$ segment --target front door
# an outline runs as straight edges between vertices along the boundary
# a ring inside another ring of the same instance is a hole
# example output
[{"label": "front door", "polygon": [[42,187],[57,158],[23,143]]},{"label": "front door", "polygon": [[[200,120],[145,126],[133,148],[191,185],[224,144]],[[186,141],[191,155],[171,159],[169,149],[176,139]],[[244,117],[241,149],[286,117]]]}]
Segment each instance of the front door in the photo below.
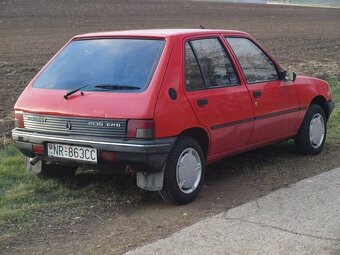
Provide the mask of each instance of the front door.
[{"label": "front door", "polygon": [[227,40],[234,52],[239,62],[244,74],[254,107],[255,119],[255,123],[253,133],[250,142],[252,144],[278,139],[293,134],[296,130],[296,122],[299,112],[298,96],[295,86],[293,82],[287,82],[279,79],[278,68],[266,53],[248,38],[238,37],[227,37]]},{"label": "front door", "polygon": [[248,91],[245,85],[241,83],[233,65],[226,51],[218,37],[210,38],[191,39],[185,43],[185,82],[186,94],[200,124],[210,131],[212,145],[211,143],[209,154],[214,155],[242,147],[246,145],[250,138],[254,123],[252,102]]}]

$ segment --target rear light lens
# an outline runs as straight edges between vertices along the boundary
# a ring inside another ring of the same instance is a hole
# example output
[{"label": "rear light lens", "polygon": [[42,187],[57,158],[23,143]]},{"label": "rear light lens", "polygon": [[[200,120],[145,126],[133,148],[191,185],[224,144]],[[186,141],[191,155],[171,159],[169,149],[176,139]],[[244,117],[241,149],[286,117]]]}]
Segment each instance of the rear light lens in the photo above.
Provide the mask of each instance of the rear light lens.
[{"label": "rear light lens", "polygon": [[107,151],[101,151],[99,152],[99,156],[102,160],[111,161],[115,161],[116,159],[116,154],[115,152]]},{"label": "rear light lens", "polygon": [[21,111],[15,111],[15,127],[20,128],[24,128],[23,112]]},{"label": "rear light lens", "polygon": [[33,144],[32,147],[33,152],[39,154],[43,154],[45,152],[44,148],[42,144]]},{"label": "rear light lens", "polygon": [[154,120],[130,120],[128,121],[127,136],[130,138],[153,138],[154,136]]}]

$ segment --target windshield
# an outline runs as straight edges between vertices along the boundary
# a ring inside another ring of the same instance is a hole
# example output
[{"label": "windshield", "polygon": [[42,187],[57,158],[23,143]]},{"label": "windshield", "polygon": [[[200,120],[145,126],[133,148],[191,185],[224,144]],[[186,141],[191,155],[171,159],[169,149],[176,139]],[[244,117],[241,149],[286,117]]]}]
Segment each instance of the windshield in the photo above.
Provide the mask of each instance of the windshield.
[{"label": "windshield", "polygon": [[32,87],[43,88],[72,90],[84,86],[84,91],[113,91],[117,90],[140,91],[145,89],[148,85],[152,77],[165,43],[165,40],[145,39],[128,39],[113,38],[109,39],[96,39],[76,40],[71,42],[47,67],[37,78]]}]

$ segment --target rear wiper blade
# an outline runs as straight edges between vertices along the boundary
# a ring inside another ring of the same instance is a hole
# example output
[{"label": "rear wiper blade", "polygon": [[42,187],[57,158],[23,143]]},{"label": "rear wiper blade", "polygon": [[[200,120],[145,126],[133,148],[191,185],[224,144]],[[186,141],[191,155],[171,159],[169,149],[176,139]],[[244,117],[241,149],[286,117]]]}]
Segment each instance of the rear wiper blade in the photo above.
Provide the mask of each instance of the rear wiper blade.
[{"label": "rear wiper blade", "polygon": [[64,96],[65,99],[68,99],[69,96],[75,93],[81,89],[86,87],[90,85],[84,85],[82,86],[77,88],[73,90],[68,91]]},{"label": "rear wiper blade", "polygon": [[105,84],[101,85],[96,85],[95,87],[97,88],[111,90],[134,90],[141,89],[140,87],[127,85],[110,84]]},{"label": "rear wiper blade", "polygon": [[[135,90],[140,89],[140,87],[127,85],[109,84],[103,84],[101,85],[95,85],[94,87],[107,90]],[[68,99],[69,96],[86,87],[90,85],[91,84],[86,84],[88,85],[84,85],[73,90],[68,91],[64,96],[65,99]]]}]

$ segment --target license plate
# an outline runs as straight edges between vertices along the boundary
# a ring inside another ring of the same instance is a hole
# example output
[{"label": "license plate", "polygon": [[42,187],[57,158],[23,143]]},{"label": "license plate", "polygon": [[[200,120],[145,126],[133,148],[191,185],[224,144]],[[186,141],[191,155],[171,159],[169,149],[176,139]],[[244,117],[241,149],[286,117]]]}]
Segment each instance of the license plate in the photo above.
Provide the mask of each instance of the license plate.
[{"label": "license plate", "polygon": [[59,144],[53,144],[49,143],[48,146],[48,155],[54,157],[64,158],[71,159],[86,161],[91,162],[97,162],[97,150],[93,148],[84,147],[67,145]]}]

